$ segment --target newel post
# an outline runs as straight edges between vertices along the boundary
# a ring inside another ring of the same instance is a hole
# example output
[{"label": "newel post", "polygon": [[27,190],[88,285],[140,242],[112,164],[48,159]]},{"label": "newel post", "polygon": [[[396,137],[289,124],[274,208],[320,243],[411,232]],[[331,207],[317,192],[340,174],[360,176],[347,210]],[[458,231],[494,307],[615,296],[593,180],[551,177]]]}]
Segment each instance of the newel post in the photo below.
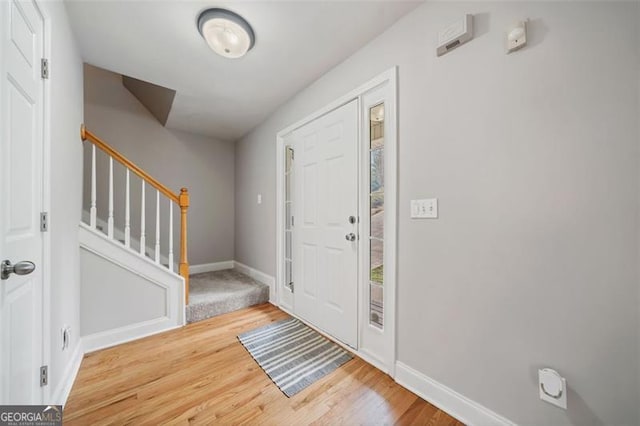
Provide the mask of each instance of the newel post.
[{"label": "newel post", "polygon": [[188,304],[189,296],[189,264],[187,258],[187,213],[189,205],[189,194],[187,188],[182,188],[179,197],[179,204],[181,212],[181,223],[180,246],[180,255],[179,272],[185,281],[185,303]]}]

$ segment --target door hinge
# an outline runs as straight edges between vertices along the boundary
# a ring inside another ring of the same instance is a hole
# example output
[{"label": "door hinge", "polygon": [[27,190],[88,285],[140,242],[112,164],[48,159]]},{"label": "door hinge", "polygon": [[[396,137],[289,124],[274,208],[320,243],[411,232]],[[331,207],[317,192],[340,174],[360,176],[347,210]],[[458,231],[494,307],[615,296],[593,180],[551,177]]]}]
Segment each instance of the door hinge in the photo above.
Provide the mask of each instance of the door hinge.
[{"label": "door hinge", "polygon": [[294,216],[291,216],[291,225],[293,228],[294,224]]},{"label": "door hinge", "polygon": [[41,61],[41,78],[44,79],[48,79],[49,77],[49,60],[45,58],[42,58]]},{"label": "door hinge", "polygon": [[40,385],[41,387],[49,385],[48,384],[48,367],[49,366],[45,365],[41,367],[40,368]]},{"label": "door hinge", "polygon": [[43,232],[48,232],[48,212],[41,212],[40,215],[40,231]]},{"label": "door hinge", "polygon": [[291,159],[294,160],[295,158],[295,152],[293,148],[291,148]]}]

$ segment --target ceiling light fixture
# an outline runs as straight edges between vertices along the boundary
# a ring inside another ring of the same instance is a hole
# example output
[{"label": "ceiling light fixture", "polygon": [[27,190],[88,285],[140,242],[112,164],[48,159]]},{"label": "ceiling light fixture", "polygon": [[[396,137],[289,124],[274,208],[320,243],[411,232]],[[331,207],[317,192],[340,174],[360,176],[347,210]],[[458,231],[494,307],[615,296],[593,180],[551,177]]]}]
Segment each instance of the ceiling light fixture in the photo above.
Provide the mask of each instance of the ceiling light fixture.
[{"label": "ceiling light fixture", "polygon": [[214,8],[203,11],[198,18],[198,28],[200,33],[212,50],[222,56],[228,58],[239,58],[245,55],[255,44],[255,35],[249,23],[239,15],[226,9]]}]

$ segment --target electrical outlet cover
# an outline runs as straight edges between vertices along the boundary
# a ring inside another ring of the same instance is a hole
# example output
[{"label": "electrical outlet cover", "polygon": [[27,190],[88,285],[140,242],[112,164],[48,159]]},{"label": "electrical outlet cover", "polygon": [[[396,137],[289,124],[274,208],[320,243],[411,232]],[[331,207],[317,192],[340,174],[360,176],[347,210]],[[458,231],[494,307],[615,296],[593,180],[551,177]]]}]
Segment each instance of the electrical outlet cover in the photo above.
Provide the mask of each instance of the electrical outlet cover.
[{"label": "electrical outlet cover", "polygon": [[550,368],[544,368],[539,370],[538,369],[539,377],[539,393],[540,399],[564,409],[567,409],[567,389],[566,380],[556,371]]}]

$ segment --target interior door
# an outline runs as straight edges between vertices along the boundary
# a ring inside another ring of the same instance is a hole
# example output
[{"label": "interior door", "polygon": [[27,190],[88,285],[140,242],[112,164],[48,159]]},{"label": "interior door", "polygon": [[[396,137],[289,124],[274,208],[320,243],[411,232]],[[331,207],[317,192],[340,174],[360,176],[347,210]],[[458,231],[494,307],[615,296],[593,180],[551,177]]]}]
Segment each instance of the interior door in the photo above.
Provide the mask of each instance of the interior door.
[{"label": "interior door", "polygon": [[294,194],[293,259],[294,313],[341,341],[353,347],[357,347],[357,326],[358,194],[357,154],[358,150],[358,110],[357,99],[297,129],[293,135],[294,153]]},{"label": "interior door", "polygon": [[[3,263],[0,284],[0,371],[1,377],[0,404],[38,404],[43,401],[38,372],[43,359],[42,315],[43,311],[42,237],[39,224],[42,203],[43,133],[43,82],[41,76],[41,59],[43,55],[43,20],[34,1],[0,1],[1,62],[0,103],[0,259]],[[21,261],[33,262],[35,269],[29,274],[30,264]]]}]

